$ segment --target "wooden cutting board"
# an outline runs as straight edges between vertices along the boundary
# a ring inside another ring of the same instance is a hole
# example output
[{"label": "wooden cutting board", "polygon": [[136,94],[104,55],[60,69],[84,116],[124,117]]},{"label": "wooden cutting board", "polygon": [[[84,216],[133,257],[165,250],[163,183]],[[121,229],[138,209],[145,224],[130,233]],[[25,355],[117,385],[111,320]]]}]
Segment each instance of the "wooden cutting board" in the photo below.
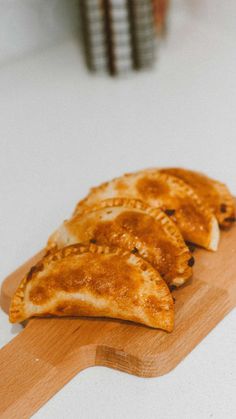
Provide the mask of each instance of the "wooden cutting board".
[{"label": "wooden cutting board", "polygon": [[[222,233],[221,240],[218,252],[214,253],[197,249],[194,255],[196,260],[193,279],[186,285],[173,293],[176,300],[175,307],[176,314],[175,329],[171,334],[139,325],[116,320],[80,318],[58,318],[35,319],[29,320],[20,334],[0,350],[0,363],[1,367],[0,382],[0,418],[16,418],[23,419],[29,417],[78,372],[86,368],[96,365],[101,365],[113,368],[144,377],[151,377],[163,375],[172,370],[214,327],[236,304],[236,225],[231,230]],[[1,305],[6,312],[9,307],[10,299],[22,277],[37,260],[42,256],[40,252],[7,278],[3,284],[1,294]]]}]

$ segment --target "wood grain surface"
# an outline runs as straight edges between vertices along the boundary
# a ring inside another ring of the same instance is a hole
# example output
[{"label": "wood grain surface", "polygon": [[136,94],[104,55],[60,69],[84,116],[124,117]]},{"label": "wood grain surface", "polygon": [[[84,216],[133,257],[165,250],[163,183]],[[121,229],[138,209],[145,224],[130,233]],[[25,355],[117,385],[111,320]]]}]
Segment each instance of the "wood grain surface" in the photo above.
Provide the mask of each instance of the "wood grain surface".
[{"label": "wood grain surface", "polygon": [[[170,333],[123,321],[105,319],[73,318],[58,318],[32,319],[28,321],[21,333],[0,350],[0,363],[1,367],[0,384],[0,418],[28,418],[79,371],[95,365],[101,365],[113,368],[144,377],[151,377],[165,374],[173,369],[213,328],[236,304],[236,225],[231,230],[222,232],[219,250],[215,253],[197,249],[194,254],[196,262],[194,269],[194,275],[191,281],[179,290],[174,291],[176,316],[174,332]],[[2,286],[1,295],[1,303],[3,310],[8,311],[10,300],[19,282],[32,265],[42,256],[41,252],[6,278]]]}]

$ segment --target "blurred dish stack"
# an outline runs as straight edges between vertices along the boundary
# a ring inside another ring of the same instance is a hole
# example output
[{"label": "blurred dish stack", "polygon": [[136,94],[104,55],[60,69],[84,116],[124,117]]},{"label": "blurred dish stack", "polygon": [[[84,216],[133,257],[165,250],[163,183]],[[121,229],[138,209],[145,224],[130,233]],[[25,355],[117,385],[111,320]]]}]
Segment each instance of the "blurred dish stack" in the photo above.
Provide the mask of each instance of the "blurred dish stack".
[{"label": "blurred dish stack", "polygon": [[80,5],[80,12],[83,40],[86,62],[89,69],[96,72],[108,72],[112,75],[122,74],[132,70],[140,70],[149,68],[155,63],[156,36],[155,23],[159,34],[164,26],[165,17],[168,0],[81,0]]}]

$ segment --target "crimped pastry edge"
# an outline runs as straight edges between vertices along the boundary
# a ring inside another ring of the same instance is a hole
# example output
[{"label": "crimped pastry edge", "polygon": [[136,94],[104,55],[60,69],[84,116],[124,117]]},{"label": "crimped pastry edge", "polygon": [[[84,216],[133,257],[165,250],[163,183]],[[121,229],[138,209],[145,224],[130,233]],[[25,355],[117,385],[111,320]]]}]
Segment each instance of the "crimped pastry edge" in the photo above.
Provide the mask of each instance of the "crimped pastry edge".
[{"label": "crimped pastry edge", "polygon": [[[235,208],[234,199],[227,185],[221,182],[210,177],[204,173],[186,168],[172,167],[169,168],[155,169],[146,169],[152,171],[159,170],[163,173],[169,174],[167,170],[174,170],[192,173],[206,178],[206,180],[210,182],[212,187],[216,190],[220,198],[222,198],[222,204],[226,204],[226,210],[223,214],[220,210],[220,207],[217,211],[212,210],[221,228],[228,227],[232,224],[230,221],[226,221],[227,218],[235,217]],[[171,176],[176,176],[178,179],[178,174],[174,175]],[[181,175],[180,178],[181,180]]]},{"label": "crimped pastry edge", "polygon": [[[27,318],[24,307],[24,298],[26,285],[35,275],[39,271],[43,270],[50,262],[55,262],[72,255],[80,255],[85,253],[100,254],[110,254],[124,256],[130,256],[131,252],[115,247],[104,246],[92,244],[87,245],[81,244],[74,244],[58,250],[50,251],[35,265],[32,267],[22,280],[19,285],[12,299],[9,312],[9,319],[11,323],[22,322]],[[164,286],[166,290],[166,297],[169,297],[170,310],[174,308],[174,302],[170,291],[167,285],[157,270],[152,267],[148,262],[143,260],[142,258],[132,254],[132,257],[136,259],[136,264],[141,270],[145,269],[145,273],[153,280],[154,276],[157,284],[161,282]],[[172,323],[172,329],[170,331],[174,328]],[[173,322],[174,324],[174,317]]]},{"label": "crimped pastry edge", "polygon": [[73,213],[73,216],[79,213],[84,211],[86,207],[91,207],[97,204],[89,204],[89,198],[92,194],[103,190],[112,182],[120,181],[133,176],[137,177],[145,173],[153,175],[159,179],[163,179],[163,183],[168,182],[166,183],[175,186],[178,192],[182,192],[190,198],[209,223],[210,229],[210,234],[209,241],[204,248],[215,251],[218,247],[219,237],[219,229],[216,225],[216,217],[213,215],[211,210],[205,205],[200,196],[196,193],[192,187],[182,180],[175,176],[160,172],[160,170],[154,169],[144,169],[137,172],[129,173],[123,175],[123,176],[115,178],[110,181],[105,182],[98,186],[91,188],[87,196],[81,201],[77,204]]},{"label": "crimped pastry edge", "polygon": [[[83,208],[79,214],[75,215],[72,219],[77,216],[81,217],[84,215],[97,210],[105,208],[118,207],[123,207],[133,209],[137,209],[142,211],[154,218],[157,222],[161,224],[166,233],[173,237],[175,242],[179,248],[179,267],[184,267],[185,269],[178,277],[173,278],[169,285],[182,286],[192,275],[192,269],[188,266],[188,262],[191,257],[191,254],[186,244],[178,227],[164,211],[160,208],[156,207],[152,207],[142,201],[137,199],[121,198],[110,198],[98,202],[98,203],[88,207]],[[187,276],[187,271],[191,272]]]}]

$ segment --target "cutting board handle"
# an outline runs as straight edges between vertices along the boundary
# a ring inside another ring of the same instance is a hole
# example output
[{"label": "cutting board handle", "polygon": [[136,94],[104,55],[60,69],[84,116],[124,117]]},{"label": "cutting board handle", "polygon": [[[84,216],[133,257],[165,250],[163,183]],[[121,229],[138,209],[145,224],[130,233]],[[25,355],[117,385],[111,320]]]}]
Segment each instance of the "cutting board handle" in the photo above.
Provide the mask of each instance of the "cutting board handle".
[{"label": "cutting board handle", "polygon": [[[176,366],[213,328],[235,305],[236,299],[235,263],[236,247],[236,226],[227,232],[223,232],[219,250],[216,254],[197,249],[195,271],[193,281],[176,292],[176,322],[174,332],[170,334],[133,324],[129,324],[111,319],[62,318],[32,319],[21,333],[0,351],[0,417],[8,419],[23,419],[29,417],[57,391],[76,374],[83,369],[95,365],[103,365],[144,377],[159,376],[168,372]],[[10,300],[19,282],[32,265],[43,256],[42,251],[4,280],[2,288],[1,303],[3,308],[8,311]]]},{"label": "cutting board handle", "polygon": [[[80,333],[81,324],[79,320],[74,322],[66,318],[56,319],[31,319],[21,333],[0,350],[0,418],[22,419],[28,418],[78,372],[90,366],[95,365],[96,347],[88,338],[85,342]],[[42,250],[4,280],[1,290],[1,305],[4,311],[8,312],[11,298],[20,281],[26,273],[44,254]]]},{"label": "cutting board handle", "polygon": [[66,336],[62,336],[58,339],[59,334],[55,332],[55,319],[52,319],[52,335],[48,327],[48,319],[45,323],[43,319],[32,319],[21,333],[0,350],[0,415],[1,419],[21,419],[28,418],[62,387],[75,375],[80,371],[95,364],[96,352],[95,346],[91,344],[89,345],[78,345],[79,331],[74,333],[74,340],[77,341],[75,346],[76,350],[71,349],[71,330],[70,333],[69,345],[66,345]]}]

